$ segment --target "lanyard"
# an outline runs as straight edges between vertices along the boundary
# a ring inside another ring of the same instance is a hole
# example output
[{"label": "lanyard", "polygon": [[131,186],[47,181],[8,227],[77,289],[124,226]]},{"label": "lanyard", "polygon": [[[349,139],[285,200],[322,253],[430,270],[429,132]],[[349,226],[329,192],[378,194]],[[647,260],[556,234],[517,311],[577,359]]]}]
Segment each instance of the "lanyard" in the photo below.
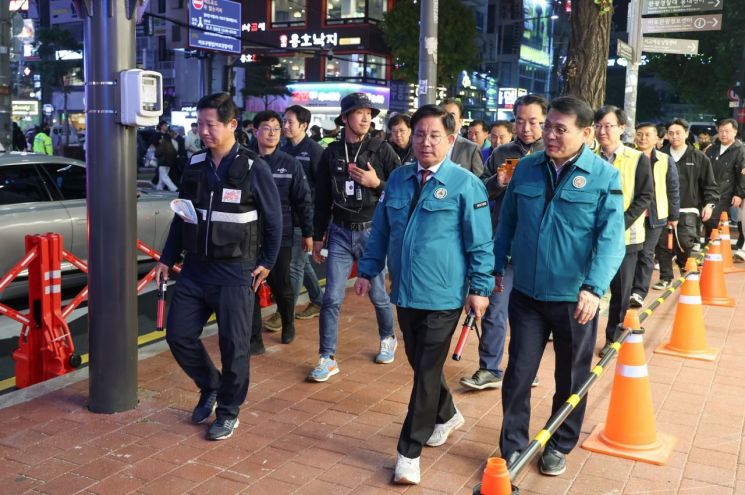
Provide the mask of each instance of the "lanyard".
[{"label": "lanyard", "polygon": [[[346,139],[344,142],[345,154],[345,156],[347,163],[350,163],[348,149]],[[354,163],[356,164],[357,163],[357,159],[361,150],[363,142],[360,142],[360,145],[356,153],[354,159]]]}]

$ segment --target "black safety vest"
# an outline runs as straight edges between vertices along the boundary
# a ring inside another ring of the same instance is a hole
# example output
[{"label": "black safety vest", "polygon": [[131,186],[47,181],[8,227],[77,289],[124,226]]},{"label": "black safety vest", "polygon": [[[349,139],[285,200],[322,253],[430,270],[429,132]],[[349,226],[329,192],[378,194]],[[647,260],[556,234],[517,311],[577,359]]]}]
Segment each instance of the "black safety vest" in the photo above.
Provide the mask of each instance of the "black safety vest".
[{"label": "black safety vest", "polygon": [[252,192],[250,170],[257,155],[245,149],[240,149],[229,167],[226,181],[218,181],[211,186],[207,175],[216,173],[207,159],[206,152],[193,155],[183,174],[179,196],[192,202],[197,213],[198,224],[183,223],[182,232],[183,248],[188,252],[198,254],[216,260],[255,260],[259,251],[261,231],[258,212]]},{"label": "black safety vest", "polygon": [[[365,187],[353,181],[349,173],[347,159],[344,150],[345,142],[341,140],[332,144],[328,149],[333,189],[333,199],[335,204],[347,210],[361,210],[364,206],[375,206],[379,199],[378,193],[373,189]],[[382,165],[378,151],[384,142],[381,138],[367,138],[359,145],[363,148],[359,150],[356,162],[357,166],[366,169],[368,161],[372,165],[379,165],[382,172]],[[377,176],[381,176],[380,170]]]}]

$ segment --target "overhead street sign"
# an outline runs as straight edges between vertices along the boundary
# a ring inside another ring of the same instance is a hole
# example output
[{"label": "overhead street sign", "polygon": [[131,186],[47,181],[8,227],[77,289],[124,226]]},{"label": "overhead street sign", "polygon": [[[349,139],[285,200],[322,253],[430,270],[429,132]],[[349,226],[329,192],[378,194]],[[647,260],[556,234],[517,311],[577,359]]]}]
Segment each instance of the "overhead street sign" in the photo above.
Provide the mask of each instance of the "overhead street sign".
[{"label": "overhead street sign", "polygon": [[661,15],[687,13],[696,13],[710,11],[723,11],[723,0],[645,0],[643,3],[643,15]]},{"label": "overhead street sign", "polygon": [[625,59],[630,62],[634,62],[634,57],[633,48],[628,44],[619,38],[617,41],[617,55]]},{"label": "overhead street sign", "polygon": [[189,46],[194,48],[241,54],[241,3],[228,0],[189,0]]},{"label": "overhead street sign", "polygon": [[673,17],[642,18],[642,30],[643,34],[652,33],[685,32],[694,31],[712,31],[721,29],[722,19],[722,14],[716,14],[712,15],[687,16]]},{"label": "overhead street sign", "polygon": [[698,54],[699,40],[671,38],[662,38],[644,37],[642,41],[642,51],[649,53],[662,53],[671,54],[694,55]]}]

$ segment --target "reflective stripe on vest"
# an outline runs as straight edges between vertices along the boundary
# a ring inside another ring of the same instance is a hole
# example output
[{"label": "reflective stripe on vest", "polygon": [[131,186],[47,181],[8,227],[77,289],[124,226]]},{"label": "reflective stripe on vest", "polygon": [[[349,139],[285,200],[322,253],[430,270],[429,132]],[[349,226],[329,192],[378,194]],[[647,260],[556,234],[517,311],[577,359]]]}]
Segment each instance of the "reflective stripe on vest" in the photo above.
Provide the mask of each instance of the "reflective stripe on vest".
[{"label": "reflective stripe on vest", "polygon": [[[621,177],[623,196],[624,211],[628,209],[634,197],[636,167],[642,154],[640,151],[629,148],[623,144],[612,166],[619,170]],[[643,243],[645,239],[644,215],[642,213],[625,232],[625,244],[628,245]]]},{"label": "reflective stripe on vest", "polygon": [[[212,211],[211,217],[211,221],[216,222],[220,222],[244,224],[259,220],[258,219],[258,214],[256,210],[252,210],[244,213],[229,213],[217,211]],[[207,210],[203,209],[196,209],[202,216],[203,220],[207,221]]]},{"label": "reflective stripe on vest", "polygon": [[662,152],[656,151],[656,157],[657,159],[653,165],[653,170],[655,193],[655,201],[657,209],[657,219],[666,219],[669,215],[669,208],[667,192],[667,184],[666,184],[668,168],[668,155]]}]

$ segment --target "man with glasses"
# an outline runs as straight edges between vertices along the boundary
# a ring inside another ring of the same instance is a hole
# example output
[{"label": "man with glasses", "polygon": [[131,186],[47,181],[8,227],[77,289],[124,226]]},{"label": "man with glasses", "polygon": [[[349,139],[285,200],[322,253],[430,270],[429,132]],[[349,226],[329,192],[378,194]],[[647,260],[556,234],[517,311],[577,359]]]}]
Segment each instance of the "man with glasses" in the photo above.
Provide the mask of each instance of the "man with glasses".
[{"label": "man with glasses", "polygon": [[[508,159],[519,159],[532,153],[544,150],[541,126],[545,120],[548,103],[542,96],[530,94],[516,99],[514,110],[516,117],[515,130],[517,139],[497,147],[487,162],[486,173],[490,178],[485,181],[489,198],[493,203],[491,214],[493,230],[496,231],[500,210],[509,178],[505,173],[499,173],[499,168],[503,166]],[[503,372],[500,367],[503,356],[507,330],[508,305],[513,279],[512,265],[507,263],[502,280],[502,290],[491,295],[489,305],[481,322],[482,334],[479,344],[479,368],[470,376],[461,377],[460,382],[463,386],[476,390],[493,389],[502,387]],[[539,385],[536,379],[532,385]]]},{"label": "man with glasses", "polygon": [[[311,111],[299,105],[292,105],[285,110],[283,122],[283,130],[286,141],[281,150],[297,159],[301,164],[305,173],[313,200],[315,192],[315,178],[323,150],[321,146],[306,134],[311,117]],[[316,317],[320,314],[321,299],[323,294],[316,274],[310,262],[308,254],[312,252],[312,238],[303,238],[301,228],[297,225],[294,231],[290,277],[294,293],[293,305],[297,302],[302,286],[306,288],[309,299],[308,305],[294,316],[298,319],[304,320]]]},{"label": "man with glasses", "polygon": [[627,120],[625,112],[616,106],[610,105],[600,108],[595,114],[595,134],[600,146],[598,154],[621,173],[621,186],[623,193],[625,230],[624,237],[626,253],[619,269],[610,283],[611,298],[610,299],[605,344],[599,353],[600,357],[604,356],[620,333],[617,327],[623,320],[625,313],[628,308],[638,257],[644,246],[646,232],[645,217],[647,210],[654,197],[654,193],[650,160],[644,153],[626,146],[621,142]]},{"label": "man with glasses", "polygon": [[404,339],[406,355],[415,375],[408,410],[399,438],[394,482],[401,484],[418,484],[420,480],[419,460],[423,445],[435,447],[445,444],[450,434],[464,424],[464,417],[455,407],[443,373],[452,337],[463,309],[480,317],[488,303],[487,297],[492,291],[492,239],[485,188],[480,180],[445,157],[454,140],[455,123],[452,116],[437,105],[424,105],[412,117],[414,152],[417,162],[401,167],[392,173],[374,218],[372,232],[359,266],[360,274],[355,285],[356,293],[364,296],[371,288],[371,279],[383,272],[387,259],[392,281],[391,299],[397,306],[398,320]]},{"label": "man with glasses", "polygon": [[479,178],[484,174],[484,167],[481,153],[479,145],[461,136],[460,133],[463,123],[463,109],[461,101],[455,98],[445,98],[439,105],[454,117],[456,125],[455,132],[455,141],[448,152],[448,158],[465,169],[470,171]]},{"label": "man with glasses", "polygon": [[717,121],[718,141],[706,149],[705,153],[712,165],[715,179],[719,189],[719,200],[710,218],[705,224],[705,235],[708,240],[712,229],[717,228],[721,212],[729,212],[730,208],[739,208],[745,196],[745,176],[741,173],[745,166],[745,146],[737,139],[738,125],[737,120],[730,118]]},{"label": "man with glasses", "polygon": [[[312,219],[312,205],[306,176],[300,163],[292,156],[279,150],[279,144],[282,131],[281,117],[275,111],[263,111],[256,114],[253,120],[255,139],[259,154],[269,165],[280,196],[282,224],[282,240],[276,263],[267,280],[275,299],[281,320],[281,343],[290,344],[295,338],[294,311],[295,292],[290,279],[290,264],[292,257],[294,228],[296,224],[300,227],[304,245],[310,249],[313,230]],[[254,329],[252,344],[261,341],[260,330]]]},{"label": "man with glasses", "polygon": [[[339,372],[336,356],[340,307],[345,295],[345,285],[355,260],[361,257],[371,232],[372,218],[391,172],[401,163],[390,145],[380,137],[371,137],[369,133],[371,121],[379,113],[365,93],[352,93],[342,98],[340,115],[335,122],[344,126],[342,138],[329,144],[322,156],[317,175],[314,217],[313,258],[318,264],[326,257],[326,288],[323,298],[319,323],[319,361],[307,377],[310,382],[324,382]],[[379,351],[375,358],[375,363],[386,364],[394,362],[397,341],[394,334],[392,306],[386,290],[384,274],[381,272],[371,279],[370,298],[375,308],[380,340]],[[324,251],[324,239],[327,246]]]},{"label": "man with glasses", "polygon": [[706,155],[687,143],[689,124],[685,119],[676,118],[667,125],[667,135],[670,144],[662,149],[675,160],[680,180],[680,207],[677,227],[673,233],[673,249],[668,249],[666,241],[662,236],[656,248],[656,252],[660,267],[660,279],[652,288],[656,290],[663,290],[669,287],[674,277],[673,270],[673,256],[682,274],[686,261],[690,255],[693,247],[699,240],[699,221],[705,222],[710,218],[719,198],[718,189],[711,164]]},{"label": "man with glasses", "polygon": [[[509,303],[511,334],[509,357],[502,390],[503,416],[500,444],[502,456],[511,464],[529,442],[530,390],[551,330],[554,338],[556,391],[551,405],[554,414],[589,375],[597,331],[599,301],[623,258],[623,198],[619,172],[592,152],[584,143],[590,134],[594,113],[585,101],[569,95],[552,100],[543,128],[544,150],[522,158],[505,193],[495,240],[495,286],[499,289],[510,254],[514,271],[514,283]],[[587,400],[582,400],[549,440],[539,462],[540,473],[557,476],[566,470],[566,456],[575,446],[579,437]]]}]

